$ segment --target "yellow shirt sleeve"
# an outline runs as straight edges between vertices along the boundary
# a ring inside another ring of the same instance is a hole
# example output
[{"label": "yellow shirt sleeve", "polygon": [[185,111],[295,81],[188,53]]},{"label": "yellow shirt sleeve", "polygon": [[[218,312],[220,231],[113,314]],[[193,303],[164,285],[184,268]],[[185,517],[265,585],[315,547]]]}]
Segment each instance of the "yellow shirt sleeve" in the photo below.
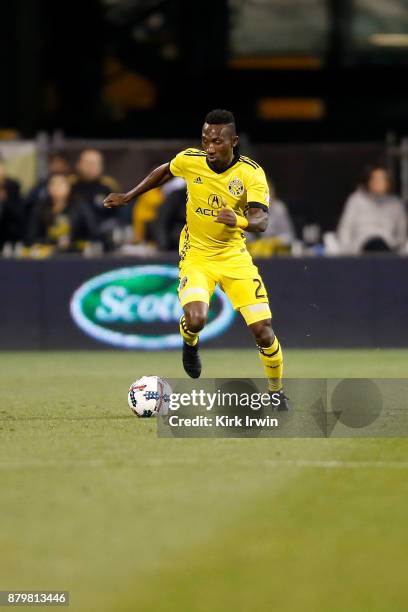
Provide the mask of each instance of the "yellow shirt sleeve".
[{"label": "yellow shirt sleeve", "polygon": [[265,206],[269,207],[269,189],[265,174],[262,168],[258,167],[253,173],[251,177],[247,186],[247,203],[252,202],[258,202],[265,205]]},{"label": "yellow shirt sleeve", "polygon": [[184,177],[185,170],[184,165],[184,161],[185,161],[183,157],[184,153],[184,151],[183,151],[179,153],[170,161],[170,171],[173,176],[180,177]]}]

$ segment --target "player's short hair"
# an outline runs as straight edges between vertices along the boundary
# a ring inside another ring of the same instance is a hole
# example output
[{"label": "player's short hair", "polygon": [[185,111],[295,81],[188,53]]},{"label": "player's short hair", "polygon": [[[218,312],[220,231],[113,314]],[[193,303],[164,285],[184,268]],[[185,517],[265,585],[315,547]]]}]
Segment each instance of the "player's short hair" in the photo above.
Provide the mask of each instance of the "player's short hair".
[{"label": "player's short hair", "polygon": [[211,111],[206,115],[205,119],[205,123],[212,124],[231,124],[236,127],[235,119],[233,113],[227,110],[221,109],[216,109]]}]

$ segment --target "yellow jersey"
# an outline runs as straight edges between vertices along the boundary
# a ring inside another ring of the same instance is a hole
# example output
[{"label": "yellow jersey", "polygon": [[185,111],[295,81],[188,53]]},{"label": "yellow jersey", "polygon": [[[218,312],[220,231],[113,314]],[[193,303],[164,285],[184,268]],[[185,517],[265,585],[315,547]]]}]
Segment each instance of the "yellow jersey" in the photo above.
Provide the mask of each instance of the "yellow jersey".
[{"label": "yellow jersey", "polygon": [[170,171],[174,176],[183,177],[187,185],[186,222],[180,237],[180,256],[182,261],[190,250],[207,258],[211,258],[232,253],[246,253],[245,236],[242,229],[215,222],[219,209],[225,204],[234,210],[238,217],[243,217],[248,209],[248,203],[258,203],[255,205],[268,211],[269,203],[269,191],[264,171],[256,162],[245,156],[235,156],[231,164],[224,171],[218,172],[208,166],[206,152],[196,149],[186,149],[178,154],[170,161]]}]

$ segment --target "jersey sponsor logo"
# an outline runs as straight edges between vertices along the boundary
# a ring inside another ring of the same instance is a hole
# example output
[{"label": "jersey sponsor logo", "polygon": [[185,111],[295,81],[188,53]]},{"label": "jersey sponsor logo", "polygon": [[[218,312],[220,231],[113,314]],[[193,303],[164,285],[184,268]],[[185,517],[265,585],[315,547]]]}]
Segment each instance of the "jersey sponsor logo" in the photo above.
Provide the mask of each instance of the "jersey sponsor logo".
[{"label": "jersey sponsor logo", "polygon": [[203,184],[203,181],[199,175],[198,177],[196,177],[193,181],[193,183],[198,184]]},{"label": "jersey sponsor logo", "polygon": [[[122,268],[108,272],[90,279],[77,289],[72,297],[70,307],[72,317],[80,329],[93,338],[109,345],[129,349],[162,350],[160,349],[182,347],[182,338],[178,331],[178,323],[183,312],[177,296],[179,273],[178,266],[149,265]],[[234,311],[226,295],[217,287],[210,305],[209,322],[200,335],[200,340],[207,340],[223,333],[230,325],[234,317]]]},{"label": "jersey sponsor logo", "polygon": [[222,197],[216,194],[211,194],[208,198],[208,204],[213,208],[217,210],[221,208],[223,204],[222,201]]},{"label": "jersey sponsor logo", "polygon": [[235,177],[229,182],[228,186],[228,190],[232,195],[237,197],[242,195],[244,191],[244,186],[240,178],[236,177]]},{"label": "jersey sponsor logo", "polygon": [[218,217],[218,211],[211,209],[204,208],[200,207],[198,207],[195,211],[196,213],[206,216]]}]

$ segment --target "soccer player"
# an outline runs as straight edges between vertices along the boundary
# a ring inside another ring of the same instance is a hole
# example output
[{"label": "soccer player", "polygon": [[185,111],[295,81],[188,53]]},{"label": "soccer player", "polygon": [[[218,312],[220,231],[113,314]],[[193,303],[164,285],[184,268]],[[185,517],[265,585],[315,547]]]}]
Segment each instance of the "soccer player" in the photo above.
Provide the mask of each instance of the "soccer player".
[{"label": "soccer player", "polygon": [[199,335],[206,323],[211,296],[217,283],[230,299],[234,308],[240,312],[254,336],[267,379],[270,392],[279,393],[279,409],[288,410],[288,402],[282,390],[283,359],[280,344],[271,327],[271,316],[266,289],[261,277],[246,248],[244,232],[263,232],[267,227],[269,199],[268,186],[263,169],[253,160],[236,152],[239,139],[233,114],[225,110],[213,110],[207,114],[202,130],[202,150],[192,148],[182,151],[171,160],[155,169],[128,193],[111,193],[104,201],[105,207],[111,208],[125,205],[144,192],[161,185],[175,176],[184,178],[187,184],[186,223],[180,235],[180,272],[179,297],[184,313],[180,320],[180,330],[183,340],[183,365],[186,372],[191,378],[198,378],[201,373],[201,363],[199,353]]}]

